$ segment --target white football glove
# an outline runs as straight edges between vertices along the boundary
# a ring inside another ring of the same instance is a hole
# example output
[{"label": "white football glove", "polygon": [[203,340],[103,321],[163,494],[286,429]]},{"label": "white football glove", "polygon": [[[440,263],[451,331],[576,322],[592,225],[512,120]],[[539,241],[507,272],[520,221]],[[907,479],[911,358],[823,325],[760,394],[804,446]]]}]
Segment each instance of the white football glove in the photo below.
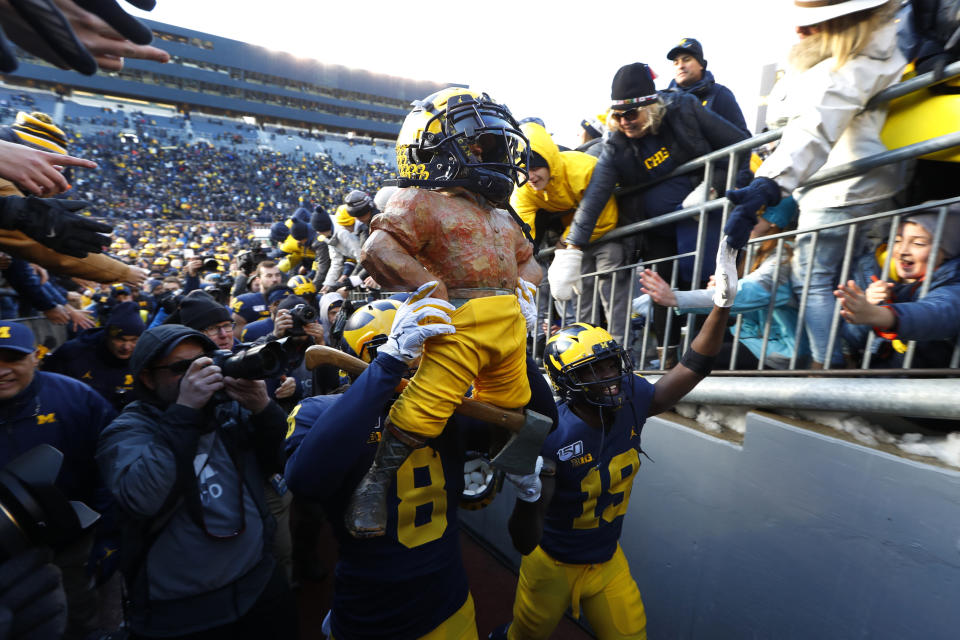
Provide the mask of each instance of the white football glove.
[{"label": "white football glove", "polygon": [[574,294],[580,295],[581,291],[580,279],[583,255],[582,251],[578,249],[556,249],[554,258],[548,270],[548,279],[551,289],[552,296],[557,300],[563,302],[571,299]]},{"label": "white football glove", "polygon": [[542,456],[538,456],[536,463],[535,470],[532,474],[525,475],[513,474],[509,473],[505,474],[506,478],[518,488],[518,498],[523,501],[532,503],[538,501],[541,494],[542,484],[540,478],[540,473],[544,463]]},{"label": "white football glove", "polygon": [[719,307],[731,307],[734,303],[737,290],[738,280],[737,267],[736,263],[739,250],[731,247],[724,234],[721,240],[716,259],[715,288],[713,300],[715,305]]},{"label": "white football glove", "polygon": [[421,356],[424,342],[433,336],[453,334],[456,330],[447,312],[456,308],[445,300],[429,297],[439,285],[435,280],[421,286],[398,308],[386,343],[377,350],[409,364]]},{"label": "white football glove", "polygon": [[515,292],[523,315],[526,322],[526,327],[528,334],[535,331],[537,316],[537,310],[536,301],[537,287],[531,283],[523,279],[518,277],[517,286]]}]

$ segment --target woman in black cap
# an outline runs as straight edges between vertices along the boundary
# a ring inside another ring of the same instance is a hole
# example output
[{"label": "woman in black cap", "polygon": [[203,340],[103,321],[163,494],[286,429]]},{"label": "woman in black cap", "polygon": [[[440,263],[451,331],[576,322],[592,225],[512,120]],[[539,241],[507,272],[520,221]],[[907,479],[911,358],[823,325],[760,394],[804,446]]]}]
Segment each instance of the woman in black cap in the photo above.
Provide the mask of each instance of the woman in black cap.
[{"label": "woman in black cap", "polygon": [[[599,215],[617,185],[621,188],[643,186],[666,176],[683,163],[746,139],[747,134],[719,116],[705,109],[694,95],[672,92],[660,93],[655,89],[652,72],[646,64],[637,62],[620,68],[613,79],[611,113],[607,123],[613,133],[603,141],[603,148],[589,185],[577,209],[565,241],[567,249],[558,249],[548,275],[553,296],[561,301],[571,299],[573,284],[580,275],[583,248],[588,242]],[[659,181],[646,188],[618,199],[621,225],[670,213],[680,208],[684,199],[703,178],[700,171]],[[646,261],[696,249],[697,223],[690,220],[655,228],[639,237],[639,251]],[[720,233],[720,214],[711,215],[712,230],[707,233],[710,244],[704,251],[705,261],[701,274],[712,274]],[[676,322],[669,338],[664,335],[666,310],[658,307],[654,315],[654,330],[661,345],[678,345],[679,327]],[[680,287],[691,288],[692,260],[680,261]],[[719,165],[713,176],[713,186],[721,193],[725,187],[725,168]],[[667,261],[659,266],[660,275],[669,281],[674,265]]]}]

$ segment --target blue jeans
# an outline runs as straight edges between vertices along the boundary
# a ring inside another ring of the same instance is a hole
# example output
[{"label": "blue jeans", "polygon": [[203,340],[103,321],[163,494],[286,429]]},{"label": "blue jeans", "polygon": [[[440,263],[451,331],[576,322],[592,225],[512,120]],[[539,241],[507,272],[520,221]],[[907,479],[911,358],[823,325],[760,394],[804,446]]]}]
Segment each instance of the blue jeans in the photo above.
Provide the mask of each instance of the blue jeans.
[{"label": "blue jeans", "polygon": [[[798,235],[791,263],[791,284],[797,299],[801,299],[803,285],[808,269],[812,267],[804,324],[811,350],[813,361],[824,364],[831,326],[837,302],[832,293],[839,283],[849,227],[838,227],[819,232],[815,255],[811,256],[812,234]],[[818,227],[826,224],[853,219],[893,208],[890,198],[871,203],[826,209],[801,210],[798,221],[798,231]],[[877,243],[874,228],[885,228],[884,224],[871,223],[856,227],[851,266],[860,257],[872,251]],[[844,362],[841,347],[842,340],[838,330],[831,358],[831,367],[843,366]]]}]

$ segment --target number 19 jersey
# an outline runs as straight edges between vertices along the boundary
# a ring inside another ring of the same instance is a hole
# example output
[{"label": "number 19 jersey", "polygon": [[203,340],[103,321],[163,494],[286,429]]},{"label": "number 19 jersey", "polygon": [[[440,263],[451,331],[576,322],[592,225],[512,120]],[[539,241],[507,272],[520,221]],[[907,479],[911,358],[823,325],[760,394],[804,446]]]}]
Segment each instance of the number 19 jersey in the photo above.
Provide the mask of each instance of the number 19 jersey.
[{"label": "number 19 jersey", "polygon": [[614,554],[621,533],[623,518],[628,506],[634,477],[639,469],[641,431],[649,412],[654,386],[637,375],[630,375],[629,398],[614,415],[613,422],[607,429],[593,428],[576,415],[567,404],[560,405],[558,428],[547,437],[541,452],[542,456],[556,463],[556,488],[545,518],[541,547],[555,560],[572,564],[594,564],[608,561]]}]

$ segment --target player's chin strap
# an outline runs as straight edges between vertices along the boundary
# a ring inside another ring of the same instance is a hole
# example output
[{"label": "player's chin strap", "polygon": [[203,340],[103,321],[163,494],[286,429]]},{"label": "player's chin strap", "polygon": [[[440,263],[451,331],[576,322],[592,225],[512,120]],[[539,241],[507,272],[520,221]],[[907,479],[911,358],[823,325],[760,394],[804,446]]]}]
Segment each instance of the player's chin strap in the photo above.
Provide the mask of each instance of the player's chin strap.
[{"label": "player's chin strap", "polygon": [[[424,180],[405,178],[391,179],[383,182],[384,186],[395,186],[399,188],[415,187],[422,188],[434,188],[462,187],[468,190],[472,191],[476,184],[472,181],[467,179],[459,179],[439,181],[433,180]],[[533,245],[536,245],[531,234],[531,227],[521,218],[507,201],[502,204],[497,206],[506,210],[517,224],[528,241]]]}]

